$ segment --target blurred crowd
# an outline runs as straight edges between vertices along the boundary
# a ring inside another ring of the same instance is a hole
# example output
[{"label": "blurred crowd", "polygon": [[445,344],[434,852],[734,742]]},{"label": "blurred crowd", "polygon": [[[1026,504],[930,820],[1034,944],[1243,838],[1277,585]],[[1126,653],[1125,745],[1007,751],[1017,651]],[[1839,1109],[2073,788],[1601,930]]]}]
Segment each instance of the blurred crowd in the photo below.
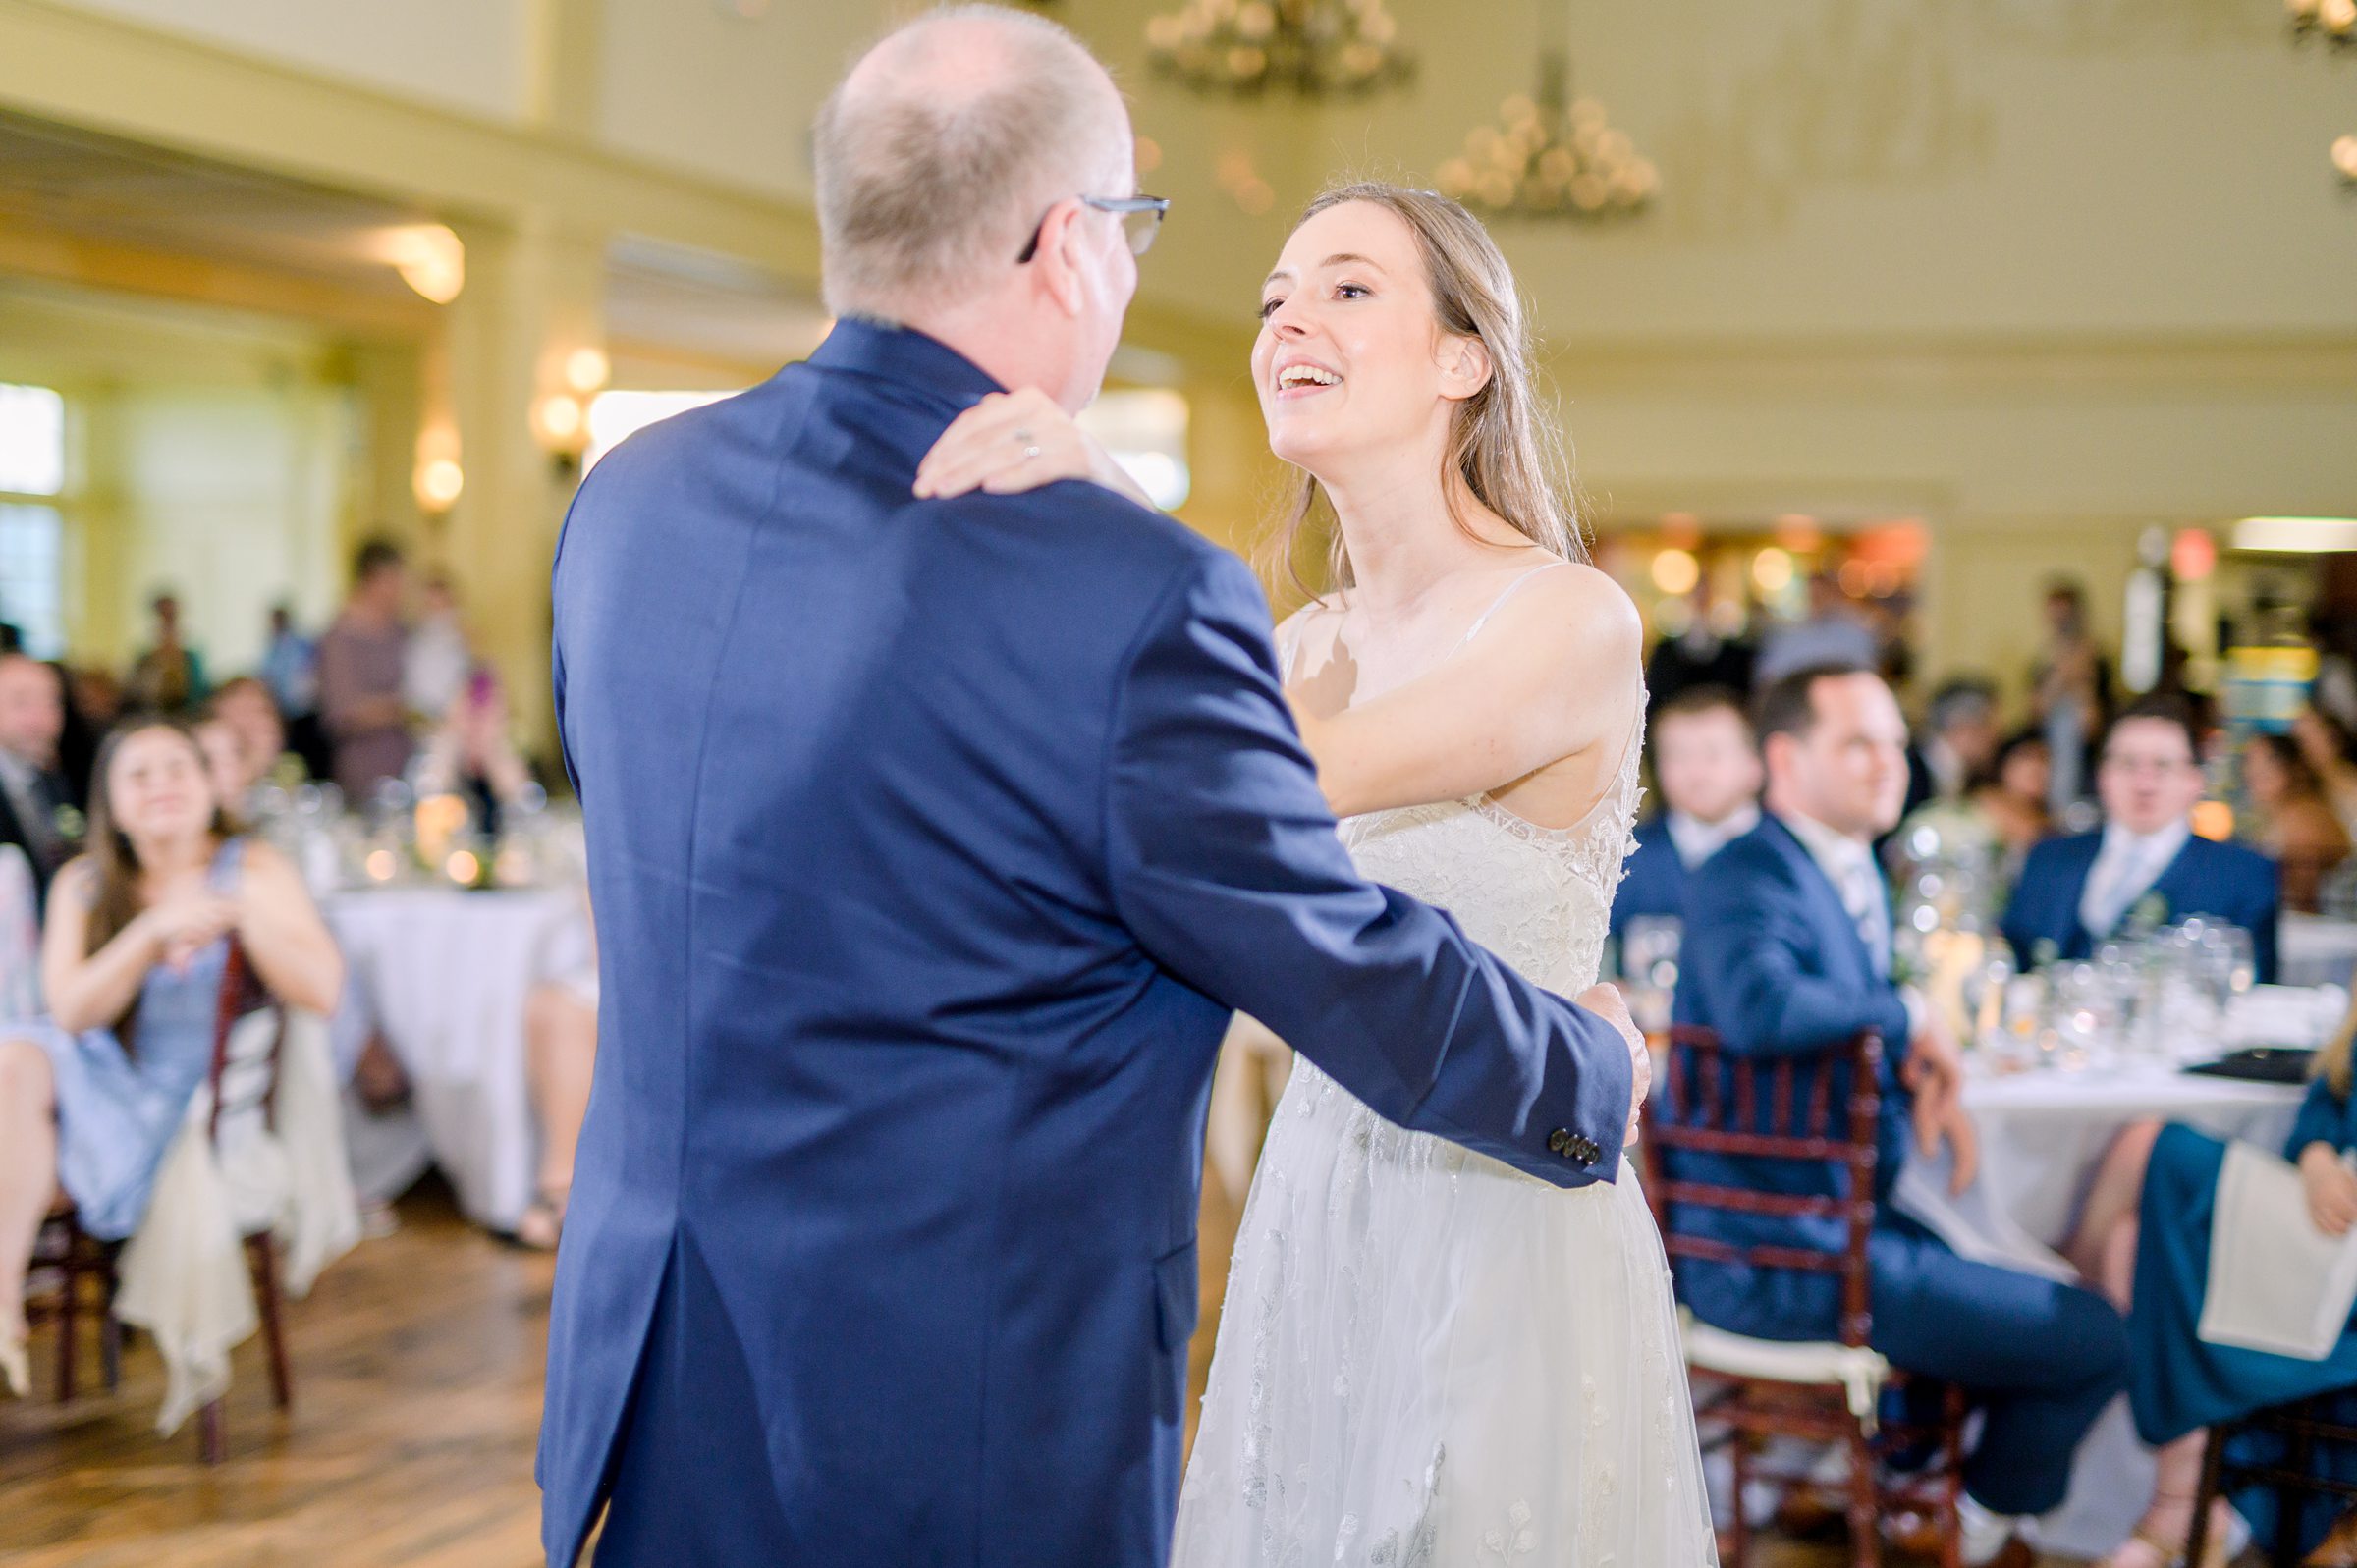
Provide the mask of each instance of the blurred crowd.
[{"label": "blurred crowd", "polygon": [[[2189,1127],[2143,1122],[2122,1133],[2093,1174],[2063,1269],[2028,1272],[1996,1256],[1958,1253],[1952,1228],[1911,1200],[1901,1172],[1938,1156],[1961,1193],[1979,1156],[1961,1086],[1972,1042],[1914,970],[1901,892],[1918,855],[1986,859],[1986,902],[1962,917],[2009,975],[2130,967],[2166,932],[2204,931],[2249,956],[2241,986],[2274,982],[2284,912],[2347,911],[2357,790],[2346,721],[2323,680],[2294,718],[2231,722],[2170,671],[2159,689],[2130,695],[2087,630],[2081,592],[2062,584],[2045,596],[2047,638],[2020,674],[2027,703],[2007,713],[1995,671],[1941,680],[1911,721],[1901,709],[1883,637],[1835,592],[1757,647],[1701,631],[1666,641],[1652,655],[1648,757],[1657,813],[1641,826],[1612,920],[1632,997],[1670,984],[1670,1021],[1732,1057],[1777,1064],[1798,1106],[1818,1073],[1843,1083],[1851,1041],[1866,1033],[1882,1040],[1882,1109],[1868,1263],[1872,1348],[1930,1387],[1958,1386],[1979,1417],[1964,1471],[1961,1561],[2029,1562],[2021,1525],[2061,1503],[2076,1447],[2113,1397],[2127,1391],[2141,1435],[2161,1452],[2158,1484],[2136,1536],[2108,1560],[2112,1568],[2168,1568],[2191,1537],[2205,1430],[2274,1404],[2357,1385],[2357,1326],[2318,1361],[2220,1347],[2200,1337],[2222,1143]],[[1709,1249],[1677,1268],[1678,1296],[1704,1325],[1757,1340],[1836,1342],[1844,1325],[1835,1276],[1753,1268],[1744,1249],[1840,1253],[1839,1224],[1786,1216],[1847,1192],[1843,1165],[1677,1149],[1661,1154],[1669,1178],[1744,1205],[1669,1210],[1668,1227]],[[2357,1125],[2348,1069],[2352,1018],[2323,1052],[2282,1159],[2317,1229],[2338,1236],[2357,1222]],[[2357,1562],[2357,1523],[2325,1513],[2295,1529],[2316,1564]],[[1682,1110],[1729,1134],[1766,1131],[1729,1106]],[[2221,1550],[2244,1524],[2220,1503],[2209,1540]]]}]

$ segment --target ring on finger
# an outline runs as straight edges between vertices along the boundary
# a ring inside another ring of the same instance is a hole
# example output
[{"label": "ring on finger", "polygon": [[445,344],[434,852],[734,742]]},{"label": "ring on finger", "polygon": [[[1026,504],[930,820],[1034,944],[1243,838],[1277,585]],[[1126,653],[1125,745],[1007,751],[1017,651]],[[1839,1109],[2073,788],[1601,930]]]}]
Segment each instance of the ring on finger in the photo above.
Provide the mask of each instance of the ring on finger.
[{"label": "ring on finger", "polygon": [[1036,444],[1029,444],[1024,447],[1021,455],[1024,461],[1036,460],[1042,455],[1042,449]]}]

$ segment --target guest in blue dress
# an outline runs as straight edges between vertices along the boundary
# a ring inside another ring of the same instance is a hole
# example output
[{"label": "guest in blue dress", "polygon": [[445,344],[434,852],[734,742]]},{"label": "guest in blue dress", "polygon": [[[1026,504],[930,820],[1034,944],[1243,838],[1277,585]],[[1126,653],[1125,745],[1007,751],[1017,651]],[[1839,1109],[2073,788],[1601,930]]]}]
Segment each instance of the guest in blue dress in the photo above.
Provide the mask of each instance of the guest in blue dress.
[{"label": "guest in blue dress", "polygon": [[331,1012],[342,985],[342,960],[295,868],[268,845],[232,835],[194,737],[179,721],[149,717],[132,721],[112,734],[98,756],[86,853],[61,869],[52,890],[42,941],[42,982],[49,1017],[0,1023],[0,1386],[22,1397],[27,1384],[23,1284],[32,1245],[55,1190],[63,1187],[84,1231],[106,1240],[131,1236],[144,1216],[156,1170],[209,1071],[219,997],[234,938],[262,986],[289,1007]]},{"label": "guest in blue dress", "polygon": [[[2357,1386],[2357,1322],[2324,1360],[2312,1361],[2203,1341],[2197,1335],[2205,1304],[2218,1184],[2227,1145],[2184,1125],[2145,1123],[2122,1134],[2098,1176],[2072,1256],[2127,1310],[2131,1353],[2130,1401],[2139,1433],[2160,1450],[2155,1498],[2134,1538],[2110,1559],[2110,1568],[2166,1568],[2180,1555],[2190,1523],[2208,1428],[2273,1406]],[[2351,1038],[2357,1023],[2355,1011],[2324,1052],[2283,1152],[2300,1169],[2310,1219],[2326,1234],[2344,1234],[2357,1219],[2357,1180],[2341,1158],[2357,1146],[2357,1107],[2351,1100]],[[2357,1532],[2344,1524],[2313,1562],[2357,1567]],[[2321,1508],[2299,1523],[2305,1547],[2334,1526],[2331,1510]],[[2242,1511],[2265,1531],[2273,1499],[2254,1491]],[[2357,1455],[2329,1455],[2340,1479],[2357,1484]],[[2213,1522],[2212,1541],[2222,1540],[2222,1515]]]}]

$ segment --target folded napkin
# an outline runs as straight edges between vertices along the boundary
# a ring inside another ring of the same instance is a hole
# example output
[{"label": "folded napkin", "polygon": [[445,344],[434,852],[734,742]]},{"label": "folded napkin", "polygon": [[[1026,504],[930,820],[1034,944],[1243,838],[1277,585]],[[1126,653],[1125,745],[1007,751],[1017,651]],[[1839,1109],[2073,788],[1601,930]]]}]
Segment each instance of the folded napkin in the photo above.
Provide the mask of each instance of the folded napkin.
[{"label": "folded napkin", "polygon": [[2205,1342],[2252,1349],[2307,1361],[2322,1361],[2336,1345],[2357,1303],[2357,1229],[2341,1237],[2325,1236],[2312,1222],[2296,1166],[2247,1143],[2229,1143],[2216,1193],[2208,1281],[2198,1337]]},{"label": "folded napkin", "polygon": [[2224,1020],[2224,1043],[2229,1049],[2253,1046],[2281,1046],[2311,1048],[2322,1046],[2348,1011],[2348,992],[2337,986],[2295,987],[2271,985],[2257,987],[2235,1000]]}]

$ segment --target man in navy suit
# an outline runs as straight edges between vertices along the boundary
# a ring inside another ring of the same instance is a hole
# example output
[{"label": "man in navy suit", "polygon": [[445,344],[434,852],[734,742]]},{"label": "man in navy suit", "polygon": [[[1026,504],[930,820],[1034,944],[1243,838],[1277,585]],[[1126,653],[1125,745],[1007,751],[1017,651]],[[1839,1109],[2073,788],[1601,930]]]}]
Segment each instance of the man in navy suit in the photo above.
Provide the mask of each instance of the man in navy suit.
[{"label": "man in navy suit", "polygon": [[[1728,1051],[1755,1057],[1818,1054],[1870,1028],[1883,1036],[1887,1073],[1871,1257],[1872,1345],[1903,1370],[1962,1384],[1987,1417],[1966,1468],[1965,1562],[2029,1562],[2028,1548],[2012,1536],[2012,1518],[2047,1511],[2062,1499],[2075,1444],[2125,1380],[2125,1339],[2119,1315],[2095,1292],[1959,1258],[1927,1228],[1896,1211],[1890,1198],[1910,1143],[1953,1145],[1959,1185],[1975,1163],[1970,1122],[1961,1106],[1959,1059],[1927,1011],[1891,979],[1890,901],[1870,844],[1896,820],[1906,783],[1904,718],[1880,676],[1852,666],[1798,671],[1763,692],[1756,715],[1769,779],[1764,821],[1712,859],[1708,886],[1690,896],[1676,1005],[1678,1021],[1715,1029]],[[1679,1291],[1700,1319],[1736,1333],[1779,1340],[1832,1340],[1837,1333],[1838,1280],[1833,1275],[1689,1260],[1678,1266]],[[1825,1196],[1847,1190],[1841,1168],[1680,1152],[1672,1166],[1679,1178],[1735,1188]],[[1839,1252],[1844,1222],[1706,1212],[1672,1223],[1743,1247],[1776,1244]],[[1801,1068],[1796,1104],[1811,1092],[1814,1065]],[[1848,1086],[1827,1086],[1837,1106]]]},{"label": "man in navy suit", "polygon": [[2098,944],[2133,927],[2176,923],[2197,915],[2222,921],[2250,932],[2259,981],[2272,984],[2275,974],[2279,897],[2276,866],[2270,858],[2243,845],[2214,841],[2193,834],[2190,816],[2207,791],[2195,725],[2189,710],[2174,698],[2144,698],[2123,711],[2106,736],[2096,783],[2106,821],[2100,832],[2048,840],[2032,850],[2011,896],[2001,927],[2020,963],[2084,960]]},{"label": "man in navy suit", "polygon": [[1654,775],[1664,809],[1635,831],[1636,848],[1629,857],[1611,913],[1611,930],[1617,938],[1630,918],[1654,917],[1682,920],[1690,873],[1727,843],[1750,832],[1758,824],[1762,771],[1747,716],[1737,695],[1724,686],[1689,687],[1663,705],[1648,724]]},{"label": "man in navy suit", "polygon": [[1234,1007],[1261,1018],[1376,1110],[1566,1187],[1608,1178],[1619,1160],[1643,1047],[1608,989],[1582,1008],[1523,984],[1439,913],[1359,880],[1341,846],[1281,691],[1264,597],[1243,564],[1179,525],[1086,483],[930,502],[912,496],[919,460],[958,414],[998,389],[1032,387],[1076,409],[1097,391],[1158,212],[1133,192],[1131,135],[1111,80],[1064,30],[1024,14],[971,7],[921,19],[866,55],[823,111],[815,144],[828,297],[842,320],[817,353],[746,394],[651,427],[600,461],[573,508],[554,577],[560,729],[583,808],[603,973],[598,1065],[557,1271],[539,1468],[549,1560],[571,1565],[603,1502],[600,1564],[935,1568],[1161,1568],[1175,1513],[1187,1351],[1200,1287],[1194,1240],[1204,1112],[1217,1044]]}]

